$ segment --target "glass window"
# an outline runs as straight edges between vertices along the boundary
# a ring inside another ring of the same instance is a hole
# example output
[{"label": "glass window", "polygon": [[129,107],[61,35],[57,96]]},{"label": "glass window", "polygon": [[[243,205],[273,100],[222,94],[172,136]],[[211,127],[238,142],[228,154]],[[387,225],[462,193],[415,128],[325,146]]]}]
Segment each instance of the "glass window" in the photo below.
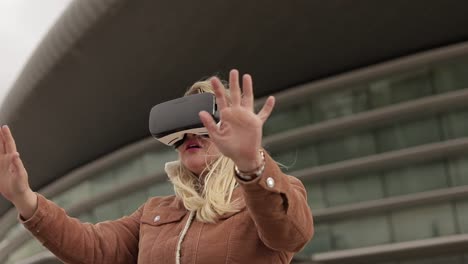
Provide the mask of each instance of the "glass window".
[{"label": "glass window", "polygon": [[279,162],[283,167],[283,171],[290,172],[294,171],[313,167],[318,165],[318,159],[316,149],[313,145],[308,145],[305,143],[306,145],[299,147],[289,148],[291,149],[278,153],[273,153],[272,156],[275,161]]},{"label": "glass window", "polygon": [[455,221],[451,204],[439,204],[437,205],[427,206],[416,208],[409,208],[391,213],[391,217],[394,229],[394,237],[397,242],[430,238],[456,234]]},{"label": "glass window", "polygon": [[18,235],[25,230],[25,227],[21,224],[17,223],[9,229],[7,233],[5,234],[5,238],[12,238]]},{"label": "glass window", "polygon": [[91,193],[92,196],[108,191],[117,187],[118,186],[118,182],[113,172],[111,171],[107,171],[99,173],[96,177],[95,177],[89,180],[90,181]]},{"label": "glass window", "polygon": [[434,67],[432,76],[433,78],[432,82],[434,86],[438,92],[444,92],[453,90],[460,89],[468,88],[468,61],[466,57],[460,60],[442,63]]},{"label": "glass window", "polygon": [[130,215],[134,212],[142,205],[147,201],[148,197],[145,189],[141,191],[135,192],[122,198],[118,200],[120,205],[119,207],[123,210],[120,216],[121,217],[125,215]]},{"label": "glass window", "polygon": [[357,113],[368,110],[367,93],[362,87],[350,87],[350,88],[331,93],[320,95],[313,100],[310,106],[310,110],[314,118],[313,117],[314,122],[326,121],[330,119],[348,116]]},{"label": "glass window", "polygon": [[375,154],[375,145],[372,134],[363,132],[358,134],[332,140],[319,142],[316,147],[320,164],[324,164],[356,158],[370,155]]},{"label": "glass window", "polygon": [[269,135],[281,132],[286,130],[295,128],[307,125],[313,122],[312,117],[307,105],[310,104],[310,101],[301,101],[287,107],[286,109],[282,108],[274,111],[268,120],[264,125],[263,131],[265,135]]},{"label": "glass window", "polygon": [[459,228],[461,233],[468,233],[468,200],[466,199],[462,200],[455,203],[456,207],[457,217],[457,221],[460,226],[460,228]]},{"label": "glass window", "polygon": [[93,209],[93,219],[96,219],[98,223],[99,222],[109,220],[113,220],[121,218],[123,215],[123,211],[119,202],[117,201],[114,201],[100,205]]},{"label": "glass window", "polygon": [[264,126],[264,131],[265,135],[270,135],[299,127],[335,118],[342,117],[368,110],[367,93],[363,86],[350,87],[337,92],[314,95],[312,99],[306,98],[301,100],[290,106],[280,109],[273,113]]},{"label": "glass window", "polygon": [[389,196],[403,195],[406,194],[431,190],[449,187],[449,181],[446,174],[444,162],[440,161],[439,162],[429,163],[384,172],[384,177],[386,192]]},{"label": "glass window", "polygon": [[174,189],[172,183],[167,180],[166,182],[162,183],[155,184],[150,187],[147,191],[148,195],[148,197],[161,196],[165,196],[174,195]]},{"label": "glass window", "polygon": [[143,168],[143,163],[142,159],[134,159],[125,162],[121,165],[112,169],[112,171],[114,175],[114,177],[117,182],[117,184],[121,186],[136,179],[141,178],[145,176],[147,176]]},{"label": "glass window", "polygon": [[306,246],[302,251],[297,254],[300,256],[309,256],[315,253],[325,252],[331,250],[331,240],[329,226],[325,224],[316,224],[314,227],[314,236],[313,238]]},{"label": "glass window", "polygon": [[377,80],[366,82],[352,87],[342,88],[338,91],[335,91],[313,95],[312,98],[302,98],[293,105],[280,109],[272,114],[269,120],[265,125],[264,130],[266,135],[269,135],[298,127],[331,119],[350,115],[369,110],[418,99],[442,92],[458,89],[468,88],[468,64],[467,59],[454,62],[444,63],[432,69],[424,68],[403,73]]},{"label": "glass window", "polygon": [[441,140],[440,127],[437,118],[430,118],[428,119],[420,120],[396,124],[389,127],[381,128],[376,130],[376,136],[379,152],[384,152],[416,146],[439,141]]},{"label": "glass window", "polygon": [[166,147],[166,149],[161,151],[145,153],[141,159],[142,159],[143,163],[143,172],[144,176],[147,176],[154,173],[162,172],[164,171],[165,163],[171,161],[177,160],[178,158],[177,152],[172,148],[168,147]]},{"label": "glass window", "polygon": [[370,103],[373,109],[374,108],[378,108],[386,106],[392,104],[392,98],[390,84],[388,81],[384,80],[380,80],[369,84],[370,88],[369,87]]},{"label": "glass window", "polygon": [[468,135],[468,111],[456,111],[458,112],[454,112],[446,114],[442,117],[443,128],[444,134],[445,135],[447,139],[451,139],[463,137],[467,137]]},{"label": "glass window", "polygon": [[146,191],[142,190],[144,191],[135,192],[118,199],[105,204],[100,205],[93,210],[94,215],[95,219],[99,222],[107,220],[113,220],[118,219],[126,215],[130,215],[131,214],[138,209],[138,207],[142,205],[148,198]]},{"label": "glass window", "polygon": [[370,216],[342,221],[331,224],[332,240],[332,244],[336,250],[347,249],[370,246],[388,243],[391,243],[388,219],[384,216]]},{"label": "glass window", "polygon": [[326,203],[325,202],[323,192],[319,182],[303,182],[307,192],[307,200],[309,205],[312,209],[313,210],[327,207]]},{"label": "glass window", "polygon": [[463,185],[468,185],[468,156],[464,156],[462,157],[456,158],[448,162],[448,167],[451,178],[452,185],[456,186]]},{"label": "glass window", "polygon": [[359,176],[347,177],[324,181],[324,187],[326,198],[330,206],[336,206],[344,204],[356,203],[358,202],[383,198],[384,194],[381,180],[378,175],[365,175],[363,176]]},{"label": "glass window", "polygon": [[299,158],[299,150],[296,148],[292,148],[292,149],[278,153],[272,153],[272,158],[282,167],[283,171],[288,171],[292,170],[292,171],[300,169],[299,163],[307,163],[303,161],[308,159],[308,157]]},{"label": "glass window", "polygon": [[[296,161],[293,166],[290,170],[293,168],[296,170],[310,168],[317,166],[319,164],[319,160],[316,146],[304,142],[304,145],[299,148],[298,149],[298,155]],[[289,164],[284,164],[287,165]]]},{"label": "glass window", "polygon": [[9,258],[7,263],[17,263],[22,259],[30,257],[41,252],[45,250],[44,248],[38,240],[34,239],[30,239],[12,253]]},{"label": "glass window", "polygon": [[374,81],[369,84],[370,101],[372,108],[377,108],[420,98],[432,95],[432,86],[430,82],[430,78],[429,71],[425,69],[403,74],[381,80]]},{"label": "glass window", "polygon": [[60,206],[66,208],[67,208],[90,196],[92,191],[92,188],[89,182],[90,181],[85,181],[72,188],[53,198],[52,200]]}]

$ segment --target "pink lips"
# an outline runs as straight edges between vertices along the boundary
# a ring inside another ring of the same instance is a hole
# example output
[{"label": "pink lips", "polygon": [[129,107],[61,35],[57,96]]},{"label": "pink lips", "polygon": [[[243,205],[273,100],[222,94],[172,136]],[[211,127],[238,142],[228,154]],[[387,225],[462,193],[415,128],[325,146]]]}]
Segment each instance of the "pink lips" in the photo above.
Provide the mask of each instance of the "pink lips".
[{"label": "pink lips", "polygon": [[185,150],[194,150],[202,148],[202,146],[199,142],[198,140],[194,139],[189,139],[191,140],[187,140],[184,144],[185,144]]}]

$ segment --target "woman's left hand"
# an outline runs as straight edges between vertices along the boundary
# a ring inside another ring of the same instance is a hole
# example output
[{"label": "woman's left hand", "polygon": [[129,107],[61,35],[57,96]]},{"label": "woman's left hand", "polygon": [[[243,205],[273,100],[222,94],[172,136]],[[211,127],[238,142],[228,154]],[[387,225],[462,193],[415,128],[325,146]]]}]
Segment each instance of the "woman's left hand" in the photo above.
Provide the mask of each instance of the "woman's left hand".
[{"label": "woman's left hand", "polygon": [[251,171],[261,166],[261,158],[259,151],[262,141],[262,131],[263,125],[270,115],[274,107],[275,101],[273,96],[269,97],[260,111],[256,115],[254,111],[254,101],[252,81],[251,76],[247,74],[243,75],[242,82],[243,96],[241,93],[241,89],[239,81],[239,74],[237,70],[231,70],[229,79],[231,102],[230,106],[225,94],[225,87],[217,77],[210,79],[214,89],[220,117],[221,125],[218,127],[214,120],[210,114],[204,111],[199,114],[204,126],[207,128],[209,135],[213,142],[224,156],[230,157],[241,171]]}]

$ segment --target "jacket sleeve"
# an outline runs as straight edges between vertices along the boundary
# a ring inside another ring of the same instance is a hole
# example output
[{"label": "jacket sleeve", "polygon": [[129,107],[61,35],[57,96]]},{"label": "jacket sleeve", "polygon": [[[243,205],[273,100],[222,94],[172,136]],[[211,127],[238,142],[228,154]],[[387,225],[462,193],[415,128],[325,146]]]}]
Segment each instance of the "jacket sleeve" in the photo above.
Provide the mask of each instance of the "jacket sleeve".
[{"label": "jacket sleeve", "polygon": [[247,208],[251,215],[259,233],[260,238],[264,244],[272,249],[282,251],[297,252],[301,250],[312,238],[314,231],[312,214],[307,202],[307,197],[305,188],[301,181],[294,177],[286,175],[282,172],[275,161],[265,152],[265,169],[262,175],[250,181],[244,181],[237,176],[237,180],[242,187],[243,193]]},{"label": "jacket sleeve", "polygon": [[24,221],[19,217],[20,222],[48,249],[64,262],[72,264],[107,263],[136,263],[138,257],[139,223],[143,208],[143,205],[133,214],[114,221],[107,221],[95,225],[88,223],[82,223],[77,219],[68,216],[64,210],[38,193],[38,207],[32,217]]}]

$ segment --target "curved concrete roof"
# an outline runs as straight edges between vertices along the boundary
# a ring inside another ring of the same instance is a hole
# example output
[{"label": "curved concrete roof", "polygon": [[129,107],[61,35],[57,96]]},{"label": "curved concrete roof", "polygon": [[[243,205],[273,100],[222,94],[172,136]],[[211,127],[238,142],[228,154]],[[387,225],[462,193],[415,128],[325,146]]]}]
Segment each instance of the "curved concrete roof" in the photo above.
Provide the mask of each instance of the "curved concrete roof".
[{"label": "curved concrete roof", "polygon": [[[211,0],[202,2],[105,0],[99,1],[74,1],[38,47],[2,106],[0,113],[0,122],[11,126],[23,159],[29,172],[32,187],[37,190],[73,169],[126,145],[148,136],[147,121],[150,108],[156,103],[179,96],[196,80],[217,73],[226,76],[227,70],[234,67],[253,74],[257,96],[263,96],[293,86],[406,55],[468,40],[467,1],[457,0],[374,1],[370,0],[347,1],[343,0],[315,1],[219,1]],[[4,200],[0,200],[0,214],[11,206]]]}]

